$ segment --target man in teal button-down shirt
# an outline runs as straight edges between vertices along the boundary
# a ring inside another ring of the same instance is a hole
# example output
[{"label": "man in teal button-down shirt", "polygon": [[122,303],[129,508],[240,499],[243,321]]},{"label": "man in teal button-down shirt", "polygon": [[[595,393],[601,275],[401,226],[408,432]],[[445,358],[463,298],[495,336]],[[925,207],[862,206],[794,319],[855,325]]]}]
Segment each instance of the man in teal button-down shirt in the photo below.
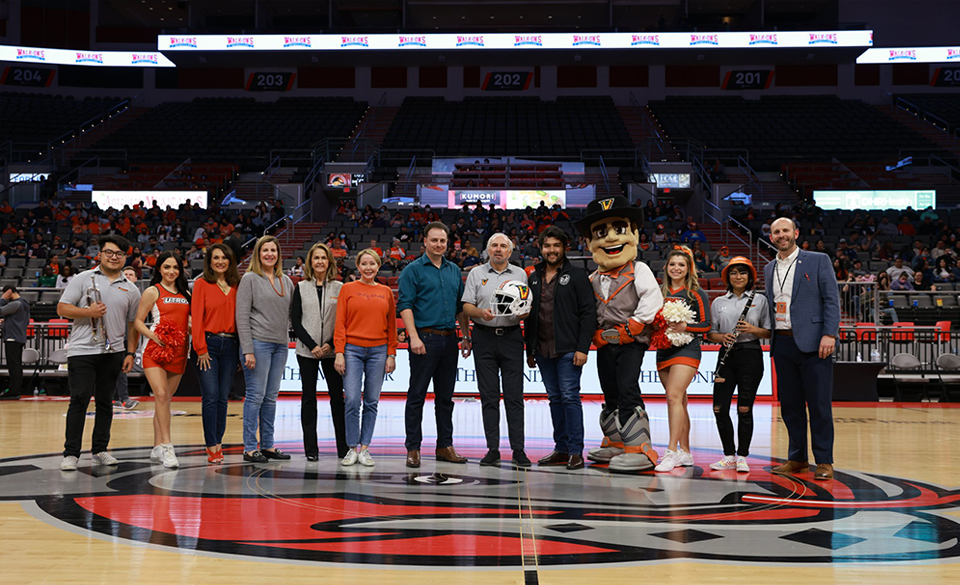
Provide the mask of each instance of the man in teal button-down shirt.
[{"label": "man in teal button-down shirt", "polygon": [[462,346],[464,357],[468,357],[471,349],[467,318],[462,312],[462,299],[464,286],[459,267],[445,259],[449,230],[443,223],[434,222],[427,225],[424,231],[425,254],[405,267],[399,279],[399,295],[398,310],[406,328],[409,341],[410,377],[405,414],[406,429],[407,467],[419,468],[422,437],[422,418],[427,389],[432,379],[435,398],[435,410],[437,430],[436,460],[465,464],[467,459],[458,455],[452,444],[453,395],[458,363],[456,326],[458,321],[463,335]]}]

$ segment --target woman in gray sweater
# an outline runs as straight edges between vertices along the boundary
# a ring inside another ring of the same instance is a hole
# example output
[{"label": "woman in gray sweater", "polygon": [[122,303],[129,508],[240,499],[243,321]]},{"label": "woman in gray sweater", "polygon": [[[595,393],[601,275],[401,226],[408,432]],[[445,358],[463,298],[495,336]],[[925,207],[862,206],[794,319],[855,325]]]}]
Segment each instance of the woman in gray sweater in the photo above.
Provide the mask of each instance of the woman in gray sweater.
[{"label": "woman in gray sweater", "polygon": [[333,338],[335,326],[338,298],[342,283],[335,280],[337,272],[331,250],[324,243],[315,243],[308,252],[304,279],[296,286],[290,310],[292,327],[297,338],[296,351],[302,387],[301,406],[301,421],[305,454],[308,461],[317,461],[319,457],[317,430],[317,394],[318,370],[322,368],[329,395],[337,447],[338,458],[342,458],[348,451],[345,434],[345,413],[343,379],[334,366]]},{"label": "woman in gray sweater", "polygon": [[[273,459],[287,460],[291,457],[274,447],[274,424],[276,412],[276,402],[288,352],[289,336],[289,309],[293,293],[293,284],[290,278],[283,274],[279,241],[274,236],[262,236],[255,245],[249,270],[242,276],[237,293],[237,331],[240,342],[246,386],[246,396],[243,412],[244,461],[260,463]],[[259,449],[257,438],[258,427],[260,432]]]}]

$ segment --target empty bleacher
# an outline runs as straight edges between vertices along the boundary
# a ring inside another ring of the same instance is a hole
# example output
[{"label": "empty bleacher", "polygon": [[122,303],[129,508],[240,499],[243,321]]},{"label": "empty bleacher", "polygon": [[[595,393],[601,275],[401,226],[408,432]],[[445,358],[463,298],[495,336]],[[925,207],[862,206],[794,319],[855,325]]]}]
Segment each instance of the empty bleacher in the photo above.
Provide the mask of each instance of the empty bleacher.
[{"label": "empty bleacher", "polygon": [[71,96],[7,92],[0,92],[0,142],[31,143],[45,144],[78,127],[85,122],[105,112],[120,101],[120,98],[93,98],[75,99]]}]

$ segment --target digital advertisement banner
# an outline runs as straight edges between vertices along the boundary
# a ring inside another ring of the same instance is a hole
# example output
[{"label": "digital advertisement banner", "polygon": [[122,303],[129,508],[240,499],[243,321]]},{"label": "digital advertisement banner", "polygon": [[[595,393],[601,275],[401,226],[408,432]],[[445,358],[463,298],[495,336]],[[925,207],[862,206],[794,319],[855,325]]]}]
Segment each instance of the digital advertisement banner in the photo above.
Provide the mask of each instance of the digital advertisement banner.
[{"label": "digital advertisement banner", "polygon": [[870,48],[857,58],[856,64],[912,63],[939,63],[960,62],[960,46],[941,46],[937,47],[910,47],[888,48]]},{"label": "digital advertisement banner", "polygon": [[906,190],[883,190],[849,191],[817,190],[813,192],[815,203],[823,209],[866,210],[904,209],[909,206],[917,210],[921,210],[927,207],[936,207],[936,191],[931,189],[914,191]]},{"label": "digital advertisement banner", "polygon": [[[719,352],[705,349],[702,353],[702,359],[698,373],[687,391],[689,396],[713,396],[713,379]],[[406,349],[399,349],[395,372],[385,377],[382,393],[403,394],[407,393],[409,378],[409,358]],[[642,393],[648,396],[664,396],[665,392],[660,382],[655,362],[655,351],[648,351],[644,361],[640,381]],[[479,394],[473,357],[459,359],[455,394]],[[281,392],[301,393],[300,372],[294,349],[290,348],[281,384]],[[592,351],[582,373],[581,380],[581,395],[601,395],[597,373],[596,352]],[[545,394],[539,370],[535,368],[525,368],[524,394],[533,396]],[[764,373],[757,396],[772,396],[772,381],[769,351],[764,350]],[[321,369],[318,389],[322,391],[325,386]]]},{"label": "digital advertisement banner", "polygon": [[191,204],[196,203],[205,209],[207,205],[207,191],[150,191],[92,191],[91,196],[92,202],[96,204],[102,209],[113,208],[120,209],[125,205],[133,206],[141,203],[148,207],[152,206],[155,201],[162,210],[167,206],[175,208],[189,200]]},{"label": "digital advertisement banner", "polygon": [[144,51],[137,52],[119,51],[81,51],[62,49],[0,45],[0,61],[8,61],[21,63],[116,67],[176,67],[173,63],[160,53]]},{"label": "digital advertisement banner", "polygon": [[500,50],[507,49],[530,50],[544,49],[549,50],[567,49],[584,50],[609,48],[645,50],[667,48],[726,49],[832,47],[870,47],[873,43],[873,31],[865,30],[837,31],[720,32],[714,33],[558,33],[524,34],[495,33],[491,34],[377,34],[353,35],[158,35],[158,49],[162,51],[296,51],[417,50]]}]

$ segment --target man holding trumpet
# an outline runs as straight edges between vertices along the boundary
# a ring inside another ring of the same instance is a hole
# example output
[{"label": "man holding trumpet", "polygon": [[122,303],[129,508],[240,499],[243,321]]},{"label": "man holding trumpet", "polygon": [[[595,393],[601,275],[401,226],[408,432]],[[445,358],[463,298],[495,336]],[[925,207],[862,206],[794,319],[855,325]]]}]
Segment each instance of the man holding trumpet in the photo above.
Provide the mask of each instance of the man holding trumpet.
[{"label": "man holding trumpet", "polygon": [[141,294],[138,288],[124,277],[122,270],[129,244],[125,238],[113,235],[100,237],[99,266],[76,275],[67,286],[60,299],[57,310],[61,317],[74,320],[68,340],[68,377],[71,399],[67,414],[65,440],[61,470],[72,471],[77,469],[86,414],[91,395],[95,397],[96,411],[92,443],[93,458],[101,465],[116,465],[119,461],[107,452],[113,415],[112,401],[117,379],[121,371],[130,372],[140,335],[133,326]]}]

